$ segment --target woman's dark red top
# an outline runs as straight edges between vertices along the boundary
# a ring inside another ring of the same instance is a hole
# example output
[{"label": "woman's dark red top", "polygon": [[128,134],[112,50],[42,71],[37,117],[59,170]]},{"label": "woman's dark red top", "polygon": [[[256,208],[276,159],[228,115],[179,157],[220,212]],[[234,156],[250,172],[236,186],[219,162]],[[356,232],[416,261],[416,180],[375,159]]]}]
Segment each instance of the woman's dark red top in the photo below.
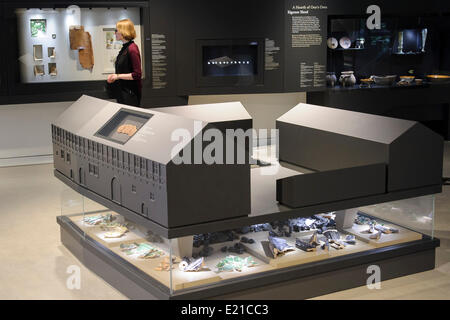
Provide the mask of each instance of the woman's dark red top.
[{"label": "woman's dark red top", "polygon": [[140,52],[138,46],[131,40],[123,45],[117,57],[115,65],[115,74],[126,74],[131,73],[134,80],[124,80],[118,79],[120,87],[124,90],[129,90],[135,94],[140,97],[142,89],[142,83],[141,76],[142,78],[141,61]]}]

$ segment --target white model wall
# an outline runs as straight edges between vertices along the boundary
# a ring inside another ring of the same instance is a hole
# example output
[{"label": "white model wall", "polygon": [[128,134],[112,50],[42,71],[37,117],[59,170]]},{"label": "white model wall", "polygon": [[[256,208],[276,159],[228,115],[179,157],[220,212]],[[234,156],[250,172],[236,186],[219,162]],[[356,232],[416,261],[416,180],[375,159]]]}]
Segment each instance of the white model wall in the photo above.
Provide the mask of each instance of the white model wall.
[{"label": "white model wall", "polygon": [[[52,103],[0,105],[0,166],[5,166],[44,163],[52,162],[52,152],[50,124],[55,119],[67,108],[73,103],[71,102],[56,102]],[[236,101],[241,101],[253,119],[254,128],[275,128],[275,119],[299,103],[306,101],[306,95],[302,93],[284,93],[282,94],[259,94],[237,95],[219,95],[191,96],[188,104],[197,104]]]}]

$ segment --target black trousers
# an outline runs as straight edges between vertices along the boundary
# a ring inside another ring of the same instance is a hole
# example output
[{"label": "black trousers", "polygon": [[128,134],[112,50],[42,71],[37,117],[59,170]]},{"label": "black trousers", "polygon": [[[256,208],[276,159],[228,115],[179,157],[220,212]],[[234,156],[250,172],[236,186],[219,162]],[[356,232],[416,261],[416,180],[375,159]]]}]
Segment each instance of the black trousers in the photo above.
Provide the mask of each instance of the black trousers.
[{"label": "black trousers", "polygon": [[118,88],[120,91],[118,95],[117,96],[117,101],[118,103],[137,107],[140,107],[140,102],[141,98],[139,94],[137,94],[131,90],[124,88]]}]

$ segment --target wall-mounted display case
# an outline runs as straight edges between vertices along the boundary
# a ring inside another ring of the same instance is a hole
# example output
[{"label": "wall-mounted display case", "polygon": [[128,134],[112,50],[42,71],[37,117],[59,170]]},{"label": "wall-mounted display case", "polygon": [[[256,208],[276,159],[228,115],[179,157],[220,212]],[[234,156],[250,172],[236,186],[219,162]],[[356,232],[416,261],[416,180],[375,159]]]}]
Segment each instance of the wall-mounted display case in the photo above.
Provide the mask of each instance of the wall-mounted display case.
[{"label": "wall-mounted display case", "polygon": [[[140,9],[135,7],[119,8],[89,8],[70,7],[66,8],[19,8],[15,10],[17,21],[18,60],[20,72],[20,83],[106,80],[107,75],[114,72],[115,59],[122,46],[122,42],[115,40],[114,30],[116,22],[122,19],[128,18],[135,24],[136,36],[135,42],[144,55],[142,44],[143,34]],[[50,63],[57,63],[59,66],[57,74],[54,68],[45,72],[43,77],[35,77],[30,67],[41,61],[46,66]],[[89,60],[86,68],[84,60]],[[89,51],[88,55],[84,55],[84,51]]]},{"label": "wall-mounted display case", "polygon": [[[366,27],[366,16],[346,13],[341,9],[339,14],[330,13],[328,18],[327,79],[327,89],[321,92],[309,92],[306,99],[309,103],[398,118],[419,121],[447,139],[450,137],[449,98],[447,92],[450,85],[450,66],[448,57],[450,53],[450,19],[448,14],[438,14],[430,6],[425,13],[412,8],[402,12],[385,9],[381,18],[381,28],[371,30]],[[449,12],[443,6],[442,12]]]},{"label": "wall-mounted display case", "polygon": [[197,40],[197,55],[198,59],[197,74],[197,86],[233,86],[262,84],[264,68],[264,39],[235,39],[231,40]]},{"label": "wall-mounted display case", "polygon": [[[145,87],[147,76],[151,73],[149,61],[150,47],[144,40],[150,32],[148,2],[144,1],[131,3],[117,1],[107,4],[95,1],[90,3],[84,2],[76,3],[48,2],[39,7],[23,2],[5,2],[2,13],[7,30],[6,34],[9,50],[4,54],[8,65],[0,73],[7,81],[7,97],[3,98],[8,103],[49,102],[54,101],[74,101],[83,93],[104,98],[109,98],[105,80],[109,74],[114,73],[114,60],[122,45],[115,40],[114,31],[116,22],[129,17],[135,25],[137,36],[134,41],[138,46],[141,54],[143,81]],[[35,73],[34,65],[43,66],[43,73]]]},{"label": "wall-mounted display case", "polygon": [[[355,86],[367,88],[383,86],[420,86],[430,82],[429,75],[439,74],[444,75],[450,74],[449,64],[441,58],[449,55],[450,38],[447,34],[450,26],[450,19],[446,16],[396,16],[384,15],[381,20],[381,29],[369,30],[366,25],[366,17],[329,16],[328,40],[331,41],[328,46],[328,72],[335,74],[337,87],[351,87]],[[356,79],[352,81],[344,81],[342,72],[353,71]],[[336,46],[330,45],[335,40]],[[390,76],[389,80],[386,76]]]}]

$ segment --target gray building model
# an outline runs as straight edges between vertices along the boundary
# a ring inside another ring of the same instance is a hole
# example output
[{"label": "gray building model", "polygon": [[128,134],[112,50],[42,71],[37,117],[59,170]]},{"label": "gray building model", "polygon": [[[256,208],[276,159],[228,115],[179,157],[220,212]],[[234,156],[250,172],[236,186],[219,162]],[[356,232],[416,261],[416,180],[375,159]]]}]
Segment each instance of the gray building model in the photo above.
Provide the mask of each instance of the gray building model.
[{"label": "gray building model", "polygon": [[[201,141],[200,146],[203,151],[207,143],[200,140],[202,134],[209,128],[216,128],[222,131],[226,128],[251,128],[252,119],[239,102],[192,107],[193,114],[198,113],[198,120],[164,112],[131,107],[83,95],[63,113],[52,125],[53,154],[55,170],[79,186],[95,193],[105,201],[126,208],[142,218],[149,219],[164,227],[170,228],[249,215],[250,209],[250,165],[248,161],[242,164],[175,164],[186,152],[190,152],[193,157],[197,141]],[[190,139],[173,139],[173,133],[182,130]],[[245,141],[245,150],[248,150],[251,139]],[[237,148],[243,148],[244,144],[237,142]],[[224,135],[224,144],[231,138]]]},{"label": "gray building model", "polygon": [[277,180],[277,201],[291,207],[297,207],[387,193],[398,192],[429,186],[439,186],[442,182],[443,138],[425,126],[417,122],[319,106],[301,103],[277,119],[276,126],[279,131],[279,160],[312,170],[312,173],[301,174]]}]

